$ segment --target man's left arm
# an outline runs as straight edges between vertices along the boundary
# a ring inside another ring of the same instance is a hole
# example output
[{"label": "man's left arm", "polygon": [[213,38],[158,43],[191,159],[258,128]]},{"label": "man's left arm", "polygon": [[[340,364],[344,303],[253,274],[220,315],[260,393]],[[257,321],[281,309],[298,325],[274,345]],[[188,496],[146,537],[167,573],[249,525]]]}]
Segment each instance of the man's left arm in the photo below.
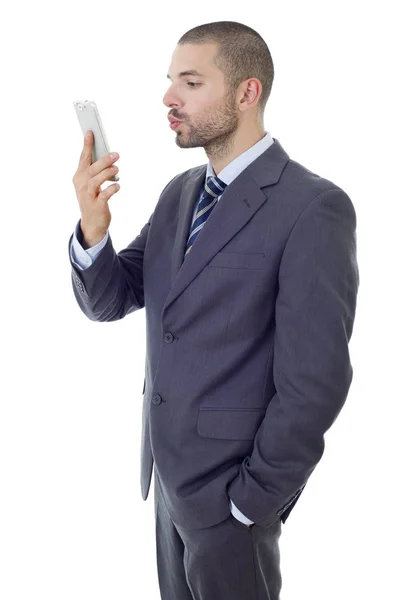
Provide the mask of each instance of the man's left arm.
[{"label": "man's left arm", "polygon": [[324,435],[336,419],[345,402],[353,376],[348,346],[353,330],[359,281],[356,236],[356,214],[349,196],[339,188],[332,188],[316,196],[303,211],[293,227],[282,256],[279,273],[279,288],[276,302],[273,374],[276,391],[267,408],[265,416],[256,434],[252,453],[242,463],[238,474],[231,482],[227,490],[230,499],[247,518],[268,528],[299,495],[324,452]]}]

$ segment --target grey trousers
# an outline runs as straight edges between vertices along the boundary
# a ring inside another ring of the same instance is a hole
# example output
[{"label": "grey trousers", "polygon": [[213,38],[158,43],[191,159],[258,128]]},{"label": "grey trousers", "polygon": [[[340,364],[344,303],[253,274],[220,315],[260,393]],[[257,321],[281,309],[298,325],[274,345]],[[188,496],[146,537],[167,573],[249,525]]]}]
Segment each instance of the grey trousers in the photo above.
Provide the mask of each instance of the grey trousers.
[{"label": "grey trousers", "polygon": [[156,469],[154,467],[154,488],[157,568],[161,600],[278,600],[282,583],[280,568],[279,538],[281,533],[281,523],[280,518],[269,528],[255,524],[250,529],[231,515],[227,519],[208,528],[196,529],[188,529],[175,525],[168,512],[161,492]]}]

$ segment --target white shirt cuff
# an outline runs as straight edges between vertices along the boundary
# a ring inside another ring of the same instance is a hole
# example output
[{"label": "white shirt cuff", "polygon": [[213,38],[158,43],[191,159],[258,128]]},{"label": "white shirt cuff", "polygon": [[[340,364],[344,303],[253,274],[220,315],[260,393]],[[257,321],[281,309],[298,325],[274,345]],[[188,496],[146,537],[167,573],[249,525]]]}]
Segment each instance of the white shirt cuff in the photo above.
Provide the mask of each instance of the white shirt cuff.
[{"label": "white shirt cuff", "polygon": [[253,524],[254,522],[247,518],[235,505],[231,499],[230,500],[230,508],[231,512],[235,518],[236,518],[247,525]]}]

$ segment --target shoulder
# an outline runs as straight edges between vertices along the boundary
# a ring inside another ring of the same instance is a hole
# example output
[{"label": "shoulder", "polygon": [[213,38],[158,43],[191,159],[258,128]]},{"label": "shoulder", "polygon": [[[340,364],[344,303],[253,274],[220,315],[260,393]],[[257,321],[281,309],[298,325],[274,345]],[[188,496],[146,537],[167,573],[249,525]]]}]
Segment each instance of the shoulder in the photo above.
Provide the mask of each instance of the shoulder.
[{"label": "shoulder", "polygon": [[289,204],[289,209],[299,216],[308,208],[312,209],[322,203],[335,203],[350,212],[355,218],[355,207],[349,195],[341,186],[329,179],[316,173],[291,158],[287,163],[277,186],[273,194],[277,196],[277,201]]}]

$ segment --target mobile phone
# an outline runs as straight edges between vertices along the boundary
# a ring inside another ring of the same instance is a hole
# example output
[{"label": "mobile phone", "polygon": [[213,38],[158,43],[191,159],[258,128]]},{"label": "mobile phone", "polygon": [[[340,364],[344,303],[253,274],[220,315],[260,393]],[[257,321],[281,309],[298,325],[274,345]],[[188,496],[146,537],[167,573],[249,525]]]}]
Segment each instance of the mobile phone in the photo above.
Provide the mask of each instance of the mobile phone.
[{"label": "mobile phone", "polygon": [[[89,130],[93,131],[92,163],[93,163],[110,152],[105,132],[96,103],[93,101],[86,100],[84,101],[74,101],[73,103],[83,135]],[[119,181],[120,177],[116,174],[107,179],[110,181]]]}]

